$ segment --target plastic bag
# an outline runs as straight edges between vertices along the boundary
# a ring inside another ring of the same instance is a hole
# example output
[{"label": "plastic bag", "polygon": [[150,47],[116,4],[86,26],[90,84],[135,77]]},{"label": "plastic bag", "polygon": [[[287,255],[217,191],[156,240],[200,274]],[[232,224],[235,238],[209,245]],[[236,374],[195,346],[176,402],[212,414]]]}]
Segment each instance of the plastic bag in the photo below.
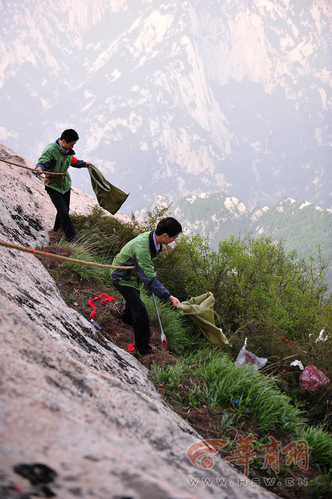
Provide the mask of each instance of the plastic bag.
[{"label": "plastic bag", "polygon": [[235,365],[239,366],[247,364],[251,365],[257,370],[265,366],[267,359],[265,358],[260,358],[258,357],[254,354],[246,350],[247,338],[246,338],[243,346],[238,355]]},{"label": "plastic bag", "polygon": [[177,311],[181,314],[190,316],[193,321],[201,330],[208,340],[217,345],[228,345],[229,341],[223,333],[222,330],[215,325],[214,308],[215,299],[212,293],[209,292],[199,296],[190,298],[190,300],[177,304]]},{"label": "plastic bag", "polygon": [[310,365],[305,368],[299,379],[301,389],[306,390],[315,391],[321,386],[327,385],[330,381],[320,370],[313,365]]},{"label": "plastic bag", "polygon": [[303,372],[304,368],[303,365],[301,361],[295,359],[291,364],[290,362],[290,366],[298,366]]}]

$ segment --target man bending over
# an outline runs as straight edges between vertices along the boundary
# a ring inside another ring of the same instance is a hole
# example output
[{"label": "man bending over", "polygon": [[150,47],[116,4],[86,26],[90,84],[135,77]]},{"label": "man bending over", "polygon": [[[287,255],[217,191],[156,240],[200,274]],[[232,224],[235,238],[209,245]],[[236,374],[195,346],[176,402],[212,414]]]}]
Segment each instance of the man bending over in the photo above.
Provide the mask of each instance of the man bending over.
[{"label": "man bending over", "polygon": [[133,324],[134,328],[135,344],[135,350],[142,355],[153,352],[150,343],[150,331],[148,314],[144,303],[140,297],[140,291],[144,285],[151,292],[163,299],[169,299],[175,308],[179,302],[177,298],[171,295],[169,291],[157,279],[152,260],[155,259],[162,249],[162,244],[168,244],[174,241],[182,231],[181,224],[175,219],[171,217],[166,217],[159,221],[155,231],[142,233],[127,243],[116,256],[113,261],[113,265],[120,266],[134,266],[134,269],[114,269],[112,272],[112,282],[115,287],[126,300],[125,308],[122,314],[122,321],[129,324]]}]

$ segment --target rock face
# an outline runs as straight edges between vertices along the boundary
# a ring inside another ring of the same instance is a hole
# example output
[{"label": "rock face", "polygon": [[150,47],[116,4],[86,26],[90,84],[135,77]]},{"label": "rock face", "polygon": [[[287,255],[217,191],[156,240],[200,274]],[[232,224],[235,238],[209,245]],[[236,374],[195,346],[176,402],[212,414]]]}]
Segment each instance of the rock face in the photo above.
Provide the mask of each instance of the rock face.
[{"label": "rock face", "polygon": [[[268,498],[274,496],[265,490],[245,483],[246,479],[217,456],[213,469],[201,470],[192,465],[186,455],[186,450],[200,439],[199,435],[166,405],[147,378],[147,370],[134,358],[95,332],[88,321],[64,303],[54,281],[36,258],[32,255],[0,247],[0,349],[1,355],[0,380],[0,497],[28,499],[36,496],[40,497],[118,499],[204,498],[208,495],[224,498]],[[35,246],[47,241],[47,231],[51,226],[54,215],[53,207],[44,194],[42,182],[32,173],[0,162],[2,179],[0,200],[1,216],[0,239],[18,244]],[[15,161],[15,155],[9,149],[1,148],[2,157]],[[201,479],[212,479],[211,485],[205,487]],[[196,486],[190,485],[191,478],[198,478]],[[223,477],[223,486],[218,486],[216,480]],[[87,203],[83,195],[80,205]]]}]

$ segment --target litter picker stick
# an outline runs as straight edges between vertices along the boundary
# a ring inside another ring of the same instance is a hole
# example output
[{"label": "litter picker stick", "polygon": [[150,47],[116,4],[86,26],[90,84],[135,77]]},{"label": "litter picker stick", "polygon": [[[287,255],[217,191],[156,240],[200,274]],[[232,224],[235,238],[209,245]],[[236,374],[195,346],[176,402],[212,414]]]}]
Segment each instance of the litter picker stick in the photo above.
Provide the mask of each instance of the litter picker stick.
[{"label": "litter picker stick", "polygon": [[104,268],[121,269],[134,269],[134,266],[119,266],[100,264],[93,262],[89,262],[85,261],[54,254],[47,252],[43,252],[32,248],[28,248],[17,245],[7,242],[0,240],[0,246],[4,246],[13,249],[34,254],[35,255],[63,261],[68,262],[79,264],[86,266],[91,266]]},{"label": "litter picker stick", "polygon": [[156,302],[154,294],[152,292],[152,295],[156,311],[160,327],[161,333],[161,342],[163,347],[166,348],[167,348],[167,339],[165,334],[164,334],[160,318]]}]

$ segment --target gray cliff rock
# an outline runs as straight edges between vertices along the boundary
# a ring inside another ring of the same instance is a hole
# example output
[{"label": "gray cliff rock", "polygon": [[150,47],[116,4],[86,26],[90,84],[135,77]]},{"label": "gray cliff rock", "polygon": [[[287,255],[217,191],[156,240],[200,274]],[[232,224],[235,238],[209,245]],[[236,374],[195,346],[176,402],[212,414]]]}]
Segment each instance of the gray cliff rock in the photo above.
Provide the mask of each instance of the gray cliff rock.
[{"label": "gray cliff rock", "polygon": [[[38,496],[68,499],[75,497],[106,499],[116,498],[149,499],[175,498],[187,499],[212,497],[225,498],[268,498],[274,496],[262,488],[253,485],[220,458],[215,458],[215,466],[209,470],[201,470],[193,466],[186,455],[187,448],[200,440],[199,435],[167,406],[147,377],[147,370],[134,358],[95,332],[87,320],[64,303],[55,282],[34,255],[0,247],[0,356],[0,497],[27,499]],[[41,180],[32,173],[0,162],[1,183],[0,198],[1,219],[0,239],[22,245],[35,247],[48,240],[47,232],[53,223],[54,209],[45,194]],[[1,156],[15,161],[15,154],[0,145]],[[83,209],[91,198],[82,193],[80,197]],[[207,487],[201,480],[206,478],[212,480]],[[192,478],[198,478],[196,486],[189,484]],[[222,478],[222,485],[216,482]]]}]

